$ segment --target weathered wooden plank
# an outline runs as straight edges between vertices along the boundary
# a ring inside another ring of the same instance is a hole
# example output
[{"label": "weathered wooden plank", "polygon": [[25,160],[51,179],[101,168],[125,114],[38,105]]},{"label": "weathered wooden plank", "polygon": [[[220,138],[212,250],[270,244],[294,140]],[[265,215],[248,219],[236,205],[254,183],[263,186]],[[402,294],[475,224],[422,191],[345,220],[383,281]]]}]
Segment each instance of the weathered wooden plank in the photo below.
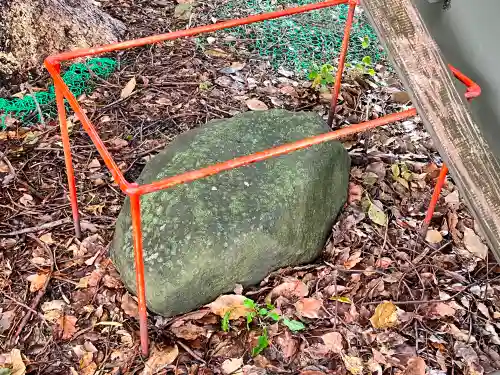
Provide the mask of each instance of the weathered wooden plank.
[{"label": "weathered wooden plank", "polygon": [[452,77],[437,45],[432,38],[418,12],[411,0],[364,0],[361,4],[365,10],[381,41],[385,46],[396,70],[407,89],[417,110],[427,129],[431,134],[438,150],[449,168],[452,176],[496,258],[500,261],[500,164],[490,148],[480,129],[474,121],[462,93],[456,91]]}]

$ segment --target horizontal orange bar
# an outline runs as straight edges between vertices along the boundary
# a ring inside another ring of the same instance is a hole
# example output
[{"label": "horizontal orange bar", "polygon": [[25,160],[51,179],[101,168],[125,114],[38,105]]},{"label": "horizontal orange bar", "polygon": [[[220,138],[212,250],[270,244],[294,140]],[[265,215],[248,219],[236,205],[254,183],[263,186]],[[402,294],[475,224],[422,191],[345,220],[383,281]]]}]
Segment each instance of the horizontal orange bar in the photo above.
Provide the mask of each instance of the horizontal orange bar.
[{"label": "horizontal orange bar", "polygon": [[338,139],[349,135],[368,130],[416,115],[416,109],[410,109],[402,112],[395,113],[373,120],[343,128],[338,130],[307,138],[294,142],[275,147],[270,149],[216,164],[197,170],[184,173],[145,185],[127,188],[125,191],[128,195],[146,194],[173,187],[180,184],[189,182],[219,173],[226,170],[240,167],[274,157],[282,155],[328,141]]}]

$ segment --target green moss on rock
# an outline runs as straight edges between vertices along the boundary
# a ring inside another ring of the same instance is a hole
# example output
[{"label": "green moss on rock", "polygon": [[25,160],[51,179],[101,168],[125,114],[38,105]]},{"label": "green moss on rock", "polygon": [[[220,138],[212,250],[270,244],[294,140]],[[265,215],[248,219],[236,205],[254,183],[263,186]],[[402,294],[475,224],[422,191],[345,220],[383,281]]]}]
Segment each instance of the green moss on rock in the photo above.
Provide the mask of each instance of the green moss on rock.
[{"label": "green moss on rock", "polygon": [[[141,197],[141,205],[147,301],[151,311],[167,316],[187,312],[211,301],[221,294],[231,291],[237,283],[247,286],[258,283],[270,272],[278,268],[312,261],[319,255],[335,218],[343,206],[347,196],[350,161],[346,151],[339,142],[330,142],[185,184]],[[213,121],[200,128],[189,131],[177,137],[170,145],[147,164],[137,182],[143,184],[279,145],[326,132],[328,128],[317,114],[304,112],[294,113],[282,110],[273,110],[264,112],[249,112],[229,119]],[[119,216],[111,250],[112,258],[128,288],[135,292],[135,273],[132,243],[130,204],[128,198]]]}]

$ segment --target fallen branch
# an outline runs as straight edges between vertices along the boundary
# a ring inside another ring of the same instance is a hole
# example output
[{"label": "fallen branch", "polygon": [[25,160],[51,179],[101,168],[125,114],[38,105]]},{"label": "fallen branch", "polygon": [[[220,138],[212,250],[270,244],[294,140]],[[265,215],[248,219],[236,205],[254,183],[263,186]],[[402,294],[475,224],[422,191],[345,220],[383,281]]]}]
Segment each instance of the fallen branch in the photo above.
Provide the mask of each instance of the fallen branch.
[{"label": "fallen branch", "polygon": [[0,236],[8,237],[13,236],[41,231],[42,230],[50,229],[58,226],[72,222],[72,218],[65,218],[63,219],[62,219],[47,223],[37,226],[23,229],[16,231],[8,233],[0,233]]}]

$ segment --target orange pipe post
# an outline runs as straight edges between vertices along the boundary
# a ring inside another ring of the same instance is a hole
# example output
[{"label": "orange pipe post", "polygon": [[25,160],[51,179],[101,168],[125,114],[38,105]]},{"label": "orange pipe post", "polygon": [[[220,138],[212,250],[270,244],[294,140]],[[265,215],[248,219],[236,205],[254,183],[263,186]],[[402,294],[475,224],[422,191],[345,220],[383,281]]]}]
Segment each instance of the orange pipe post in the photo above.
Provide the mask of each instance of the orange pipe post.
[{"label": "orange pipe post", "polygon": [[147,312],[145,288],[144,260],[143,255],[143,247],[142,238],[141,219],[140,198],[140,194],[129,195],[131,207],[132,225],[133,236],[134,254],[136,277],[136,289],[138,300],[138,308],[140,328],[140,333],[141,351],[144,356],[148,356],[149,352],[147,317]]},{"label": "orange pipe post", "polygon": [[423,234],[424,236],[427,232],[428,227],[432,219],[435,209],[437,203],[439,199],[442,188],[444,185],[448,171],[447,166],[443,163],[440,173],[438,177],[434,191],[430,201],[426,216],[424,219],[422,229]]},{"label": "orange pipe post", "polygon": [[351,28],[352,26],[355,9],[358,3],[358,0],[349,0],[349,5],[348,14],[344,31],[344,35],[342,43],[341,48],[339,59],[339,64],[337,70],[333,91],[332,95],[332,99],[329,112],[327,123],[330,128],[332,127],[339,94],[340,92],[341,83],[349,42]]},{"label": "orange pipe post", "polygon": [[69,133],[67,125],[66,111],[64,104],[64,97],[61,91],[61,89],[55,86],[56,103],[57,107],[62,141],[65,160],[66,171],[68,183],[69,191],[75,235],[77,239],[81,239],[82,237],[80,221],[80,217],[78,209],[78,205],[75,180],[70,144]]}]

